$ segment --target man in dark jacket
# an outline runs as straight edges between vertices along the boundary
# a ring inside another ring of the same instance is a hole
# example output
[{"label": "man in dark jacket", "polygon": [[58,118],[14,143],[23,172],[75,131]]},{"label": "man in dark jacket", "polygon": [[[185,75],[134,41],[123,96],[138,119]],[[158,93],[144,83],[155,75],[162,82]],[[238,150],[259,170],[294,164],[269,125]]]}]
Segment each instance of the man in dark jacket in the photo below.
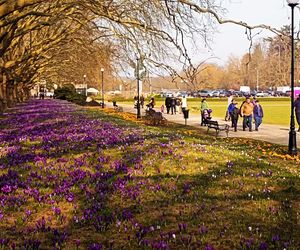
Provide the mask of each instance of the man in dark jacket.
[{"label": "man in dark jacket", "polygon": [[171,99],[171,109],[172,115],[175,114],[176,114],[176,100],[173,96]]},{"label": "man in dark jacket", "polygon": [[171,106],[171,97],[167,96],[165,100],[165,105],[167,110],[167,114],[169,114]]},{"label": "man in dark jacket", "polygon": [[237,104],[236,102],[232,102],[233,106],[233,107],[230,114],[232,123],[232,127],[233,127],[235,132],[237,132],[237,127],[239,115],[240,112],[238,107],[237,109]]}]

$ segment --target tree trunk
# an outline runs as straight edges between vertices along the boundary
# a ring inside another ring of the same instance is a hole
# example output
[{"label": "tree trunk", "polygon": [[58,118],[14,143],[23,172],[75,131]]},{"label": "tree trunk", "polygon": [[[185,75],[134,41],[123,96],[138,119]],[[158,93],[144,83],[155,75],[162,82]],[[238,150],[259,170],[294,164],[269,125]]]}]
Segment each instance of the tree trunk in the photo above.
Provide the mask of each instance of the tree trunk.
[{"label": "tree trunk", "polygon": [[13,106],[15,102],[14,101],[13,95],[14,81],[12,80],[8,80],[6,84],[6,93],[7,101],[7,105],[9,108]]},{"label": "tree trunk", "polygon": [[14,81],[14,83],[12,87],[12,90],[14,103],[18,103],[19,102],[18,89],[18,85],[16,81]]},{"label": "tree trunk", "polygon": [[27,99],[25,91],[25,84],[19,84],[18,91],[18,96],[19,102],[25,102]]},{"label": "tree trunk", "polygon": [[3,112],[7,109],[7,105],[6,90],[6,77],[1,71],[0,76],[0,101],[1,99],[0,108],[0,113],[3,114]]}]

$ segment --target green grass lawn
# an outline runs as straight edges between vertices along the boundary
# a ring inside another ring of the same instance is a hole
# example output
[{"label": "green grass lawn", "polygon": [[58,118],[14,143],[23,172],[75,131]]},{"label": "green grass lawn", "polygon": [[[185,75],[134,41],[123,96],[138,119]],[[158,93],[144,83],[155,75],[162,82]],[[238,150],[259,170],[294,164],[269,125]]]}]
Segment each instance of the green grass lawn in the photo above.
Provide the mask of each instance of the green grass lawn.
[{"label": "green grass lawn", "polygon": [[[260,103],[262,106],[264,111],[264,115],[263,122],[268,124],[289,125],[290,117],[290,98],[285,98],[282,100],[278,101],[277,97],[276,100],[260,98]],[[224,118],[227,107],[227,99],[216,101],[208,99],[207,101],[210,107],[213,111],[212,115],[213,117]],[[189,100],[189,105],[191,109],[195,112],[199,111],[200,104],[200,100]],[[237,99],[238,105],[236,106],[240,107],[241,103],[242,103],[243,99]]]},{"label": "green grass lawn", "polygon": [[[273,124],[284,125],[288,126],[290,121],[290,98],[259,98],[261,104],[264,110],[264,114],[263,123],[269,124]],[[225,117],[225,113],[227,108],[227,98],[221,99],[207,99],[210,108],[213,110],[212,117],[223,118]],[[191,112],[200,114],[200,105],[201,99],[197,98],[188,98],[188,106]],[[164,99],[160,98],[157,98],[156,103],[156,107],[160,107],[164,103]],[[244,98],[237,98],[238,106],[239,107],[244,99]],[[118,103],[124,103],[131,104],[134,102],[126,100],[128,101],[121,101]]]}]

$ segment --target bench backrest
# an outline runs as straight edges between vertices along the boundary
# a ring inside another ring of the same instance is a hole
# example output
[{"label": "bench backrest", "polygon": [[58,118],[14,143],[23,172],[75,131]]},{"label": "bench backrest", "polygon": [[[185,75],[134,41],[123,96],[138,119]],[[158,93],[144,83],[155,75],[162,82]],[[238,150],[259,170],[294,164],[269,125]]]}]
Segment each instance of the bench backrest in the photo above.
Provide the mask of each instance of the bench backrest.
[{"label": "bench backrest", "polygon": [[219,126],[218,121],[213,121],[211,120],[206,123],[210,126],[213,126],[218,127]]}]

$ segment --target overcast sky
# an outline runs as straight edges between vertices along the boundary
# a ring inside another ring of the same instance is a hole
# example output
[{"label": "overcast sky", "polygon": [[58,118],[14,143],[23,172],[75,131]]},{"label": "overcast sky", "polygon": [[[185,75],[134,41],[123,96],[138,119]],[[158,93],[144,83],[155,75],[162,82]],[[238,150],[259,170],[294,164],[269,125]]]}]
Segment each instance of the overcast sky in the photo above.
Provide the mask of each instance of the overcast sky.
[{"label": "overcast sky", "polygon": [[[247,23],[251,25],[262,24],[269,25],[276,28],[280,28],[284,25],[290,25],[290,7],[287,5],[286,0],[224,0],[224,7],[228,9],[227,18],[230,19],[239,20]],[[216,62],[221,65],[225,63],[231,54],[239,57],[248,52],[249,42],[245,34],[245,29],[236,25],[230,24],[224,24],[219,26],[219,33],[215,34],[214,38],[213,51],[207,51],[206,59],[209,56],[214,56],[220,58],[211,60],[210,61]],[[295,11],[295,25],[297,29],[299,25],[298,18],[300,16],[300,12],[297,8]],[[264,37],[273,36],[270,32],[263,31],[256,39],[261,39]],[[204,50],[200,53],[206,52]]]}]

